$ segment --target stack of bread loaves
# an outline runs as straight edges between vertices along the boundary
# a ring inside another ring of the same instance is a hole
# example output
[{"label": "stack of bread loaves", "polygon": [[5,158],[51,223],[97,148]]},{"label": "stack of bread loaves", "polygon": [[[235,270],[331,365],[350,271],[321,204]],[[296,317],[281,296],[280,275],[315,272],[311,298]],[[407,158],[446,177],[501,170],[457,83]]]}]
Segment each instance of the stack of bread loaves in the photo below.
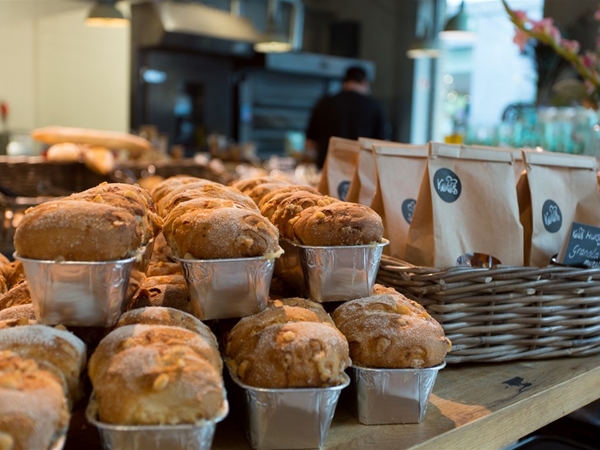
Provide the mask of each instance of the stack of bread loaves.
[{"label": "stack of bread loaves", "polygon": [[194,180],[190,177],[172,177],[157,185],[151,193],[164,219],[163,234],[175,257],[185,259],[211,259],[240,258],[262,256],[268,257],[275,256],[280,252],[277,229],[261,215],[253,201],[246,195],[234,188],[206,180],[198,179]]},{"label": "stack of bread loaves", "polygon": [[98,419],[104,423],[130,425],[160,425],[193,424],[203,419],[211,420],[227,411],[222,375],[222,362],[219,355],[216,339],[207,326],[191,315],[171,308],[149,307],[132,310],[122,315],[114,330],[102,340],[90,359],[88,373],[93,386],[98,408]]},{"label": "stack of bread loaves", "polygon": [[383,235],[383,223],[381,217],[370,208],[359,204],[340,201],[330,196],[322,195],[310,186],[274,183],[261,177],[254,179],[244,180],[244,187],[249,190],[249,195],[257,204],[263,216],[267,218],[277,227],[280,237],[296,244],[311,246],[342,246],[363,245],[381,242]]},{"label": "stack of bread loaves", "polygon": [[162,222],[155,212],[152,199],[147,191],[136,186],[116,183],[104,183],[98,186],[65,198],[44,203],[28,209],[15,234],[14,243],[18,257],[40,260],[69,261],[107,261],[123,259],[134,255],[142,247],[148,244],[160,230]]},{"label": "stack of bread loaves", "polygon": [[228,336],[226,347],[226,361],[231,370],[241,382],[249,386],[269,388],[295,388],[336,386],[342,383],[344,371],[350,364],[348,344],[323,308],[317,303],[302,299],[287,299],[272,303],[264,310],[257,314],[243,318],[233,327]]},{"label": "stack of bread loaves", "polygon": [[14,450],[47,449],[60,439],[64,439],[70,416],[69,410],[79,397],[81,389],[80,376],[85,365],[86,351],[84,343],[68,331],[41,325],[30,325],[0,328],[0,448]]}]

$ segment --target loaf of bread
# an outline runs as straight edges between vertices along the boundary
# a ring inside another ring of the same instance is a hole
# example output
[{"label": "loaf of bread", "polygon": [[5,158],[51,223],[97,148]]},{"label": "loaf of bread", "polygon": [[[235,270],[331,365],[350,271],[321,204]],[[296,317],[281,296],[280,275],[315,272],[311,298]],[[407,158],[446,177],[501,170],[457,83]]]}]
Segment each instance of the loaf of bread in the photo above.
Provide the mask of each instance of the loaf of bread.
[{"label": "loaf of bread", "polygon": [[160,325],[180,327],[193,332],[201,336],[217,350],[218,344],[216,338],[208,326],[192,315],[176,309],[167,307],[146,307],[132,310],[125,313],[121,316],[115,327],[120,327],[139,324],[146,325]]},{"label": "loaf of bread", "polygon": [[240,193],[232,189],[218,183],[204,179],[198,179],[198,181],[187,183],[174,187],[161,198],[157,204],[157,210],[161,216],[165,216],[176,204],[199,197],[205,197],[210,188],[214,188],[215,189],[211,192],[222,193],[222,198],[227,195],[227,191],[231,192],[232,191],[240,195]]},{"label": "loaf of bread", "polygon": [[73,194],[62,200],[81,200],[110,205],[124,209],[134,215],[140,224],[142,233],[142,244],[146,244],[158,234],[162,227],[162,220],[158,215],[155,210],[154,204],[148,192],[141,188],[131,185],[116,183],[105,183],[98,186],[91,188],[80,193]]},{"label": "loaf of bread", "polygon": [[60,200],[43,203],[27,210],[15,233],[14,244],[17,253],[20,257],[43,260],[92,261],[105,261],[122,259],[133,255],[142,242],[142,234],[136,218],[129,212],[121,208],[105,204],[82,201],[65,202]]},{"label": "loaf of bread", "polygon": [[8,450],[45,450],[50,448],[60,434],[65,432],[69,422],[69,414],[67,402],[62,389],[61,380],[51,373],[39,367],[35,360],[22,357],[13,352],[7,351],[0,351],[0,448]]},{"label": "loaf of bread", "polygon": [[170,177],[162,181],[155,186],[150,192],[156,206],[167,194],[168,194],[174,189],[182,185],[187,184],[203,181],[203,179],[196,177],[185,175],[175,175],[177,176]]},{"label": "loaf of bread", "polygon": [[138,308],[149,307],[168,307],[187,312],[191,312],[189,289],[182,274],[177,274],[173,275],[151,276],[144,279],[128,307],[131,310]]},{"label": "loaf of bread", "polygon": [[264,216],[271,219],[281,202],[291,196],[298,193],[305,192],[317,195],[322,195],[314,189],[307,186],[295,185],[291,185],[289,186],[284,186],[265,195],[258,204],[259,209]]},{"label": "loaf of bread", "polygon": [[163,232],[168,243],[176,257],[188,259],[214,259],[250,257],[276,255],[280,252],[277,229],[265,218],[257,212],[236,208],[217,208],[219,209],[193,211],[179,216],[169,215],[165,221]]},{"label": "loaf of bread", "polygon": [[383,235],[383,223],[381,217],[369,207],[359,204],[347,202],[335,202],[324,206],[316,206],[302,210],[295,218],[289,220],[287,229],[287,237],[292,241],[303,245],[314,246],[340,246],[363,245],[381,242]]},{"label": "loaf of bread", "polygon": [[222,410],[225,401],[222,377],[219,371],[212,364],[186,345],[157,344],[146,346],[130,346],[111,356],[107,363],[108,368],[92,381],[98,404],[98,414],[101,421],[114,424],[129,425],[192,424],[202,419],[212,419]]},{"label": "loaf of bread", "polygon": [[72,405],[79,397],[81,393],[81,386],[80,382],[81,374],[86,362],[86,345],[72,333],[62,329],[41,325],[30,325],[7,328],[0,331],[0,351],[9,350],[23,358],[32,359],[43,369],[52,373],[64,382],[65,394]]},{"label": "loaf of bread", "polygon": [[229,184],[232,187],[244,193],[244,194],[248,194],[253,188],[259,185],[269,183],[274,183],[284,185],[290,184],[290,182],[284,179],[272,176],[259,176],[257,177],[245,178],[234,181]]},{"label": "loaf of bread", "polygon": [[[5,322],[14,322],[14,325],[24,324],[28,324],[32,321],[35,321],[35,316],[33,308],[33,305],[30,303],[15,306],[11,306],[4,309],[0,310],[0,323]],[[24,320],[19,323],[20,319],[27,319],[26,321]],[[2,328],[1,324],[0,328]]]},{"label": "loaf of bread", "polygon": [[421,305],[408,299],[394,290],[380,289],[379,292],[385,292],[368,297],[349,301],[337,307],[332,316],[337,327],[347,338],[350,348],[350,357],[355,365],[373,368],[420,368],[431,367],[442,363],[451,346],[450,341],[446,338],[441,325],[430,316]]},{"label": "loaf of bread", "polygon": [[252,386],[269,388],[322,387],[336,385],[341,382],[343,370],[350,365],[347,341],[335,327],[326,312],[317,308],[311,310],[296,306],[277,306],[273,304],[258,314],[242,318],[229,332],[225,351],[227,364],[242,382]]},{"label": "loaf of bread", "polygon": [[350,364],[347,341],[335,327],[324,323],[314,322],[287,322],[268,326],[260,331],[255,345],[236,360],[227,360],[242,383],[256,387],[275,388],[325,387],[337,385],[342,382],[343,372]]},{"label": "loaf of bread", "polygon": [[76,144],[97,145],[106,147],[115,150],[128,150],[133,157],[137,157],[151,149],[151,145],[149,141],[141,137],[126,133],[93,129],[58,126],[48,126],[50,127],[39,128],[32,131],[31,135],[33,139],[46,144],[58,144],[67,142]]},{"label": "loaf of bread", "polygon": [[280,202],[270,219],[273,224],[278,228],[281,237],[292,241],[294,240],[293,225],[303,210],[316,206],[324,206],[333,203],[339,203],[339,200],[332,197],[304,192],[296,192]]},{"label": "loaf of bread", "polygon": [[153,347],[158,345],[175,346],[184,346],[202,358],[206,360],[220,372],[222,368],[222,362],[218,350],[211,341],[207,340],[198,334],[183,328],[171,326],[135,324],[121,326],[112,331],[100,342],[90,359],[88,366],[88,374],[93,385],[96,386],[100,376],[107,370],[111,360],[119,353],[131,347]]}]

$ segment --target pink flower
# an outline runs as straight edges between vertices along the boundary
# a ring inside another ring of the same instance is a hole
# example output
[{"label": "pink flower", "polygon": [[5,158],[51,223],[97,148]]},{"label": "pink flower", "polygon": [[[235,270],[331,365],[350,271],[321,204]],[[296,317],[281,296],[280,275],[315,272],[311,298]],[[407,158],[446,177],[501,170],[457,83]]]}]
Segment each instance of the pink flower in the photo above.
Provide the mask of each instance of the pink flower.
[{"label": "pink flower", "polygon": [[569,52],[577,55],[580,49],[580,44],[579,42],[574,40],[562,39],[560,42],[560,44],[563,48]]},{"label": "pink flower", "polygon": [[596,67],[598,63],[598,55],[594,53],[590,52],[586,52],[586,54],[582,56],[579,57],[584,66],[589,69],[592,69]]},{"label": "pink flower", "polygon": [[532,21],[533,26],[532,29],[533,32],[539,33],[550,38],[558,43],[560,41],[561,37],[560,31],[554,26],[552,18],[545,18],[539,21]]},{"label": "pink flower", "polygon": [[[525,11],[519,10],[515,10],[514,12],[514,16],[517,21],[522,24],[528,21],[529,20]],[[599,13],[600,11],[600,10],[598,11]]]},{"label": "pink flower", "polygon": [[521,52],[524,51],[526,45],[530,38],[530,36],[524,31],[518,28],[516,28],[515,33],[515,35],[513,39],[513,42],[518,45]]}]

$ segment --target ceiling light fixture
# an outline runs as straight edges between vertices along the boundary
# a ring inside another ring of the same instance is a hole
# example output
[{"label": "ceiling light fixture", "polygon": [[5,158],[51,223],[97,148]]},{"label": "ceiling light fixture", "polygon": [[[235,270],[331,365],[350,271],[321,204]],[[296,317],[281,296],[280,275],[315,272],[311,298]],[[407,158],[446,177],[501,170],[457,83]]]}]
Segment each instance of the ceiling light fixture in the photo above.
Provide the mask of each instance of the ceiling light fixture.
[{"label": "ceiling light fixture", "polygon": [[448,20],[443,30],[439,34],[441,39],[446,41],[467,42],[471,42],[475,40],[477,36],[471,26],[471,20],[465,9],[465,0],[462,0],[458,13]]},{"label": "ceiling light fixture", "polygon": [[85,25],[93,27],[124,27],[130,22],[115,6],[115,0],[97,0],[96,2],[90,11],[85,21]]},{"label": "ceiling light fixture", "polygon": [[[269,0],[267,12],[267,26],[264,34],[254,45],[254,51],[262,53],[279,53],[288,52],[294,50],[300,50],[302,45],[302,41],[304,17],[304,12],[302,0]],[[290,29],[288,34],[285,33],[279,17],[279,7],[281,2],[286,2],[292,4],[292,11],[290,21]]]}]

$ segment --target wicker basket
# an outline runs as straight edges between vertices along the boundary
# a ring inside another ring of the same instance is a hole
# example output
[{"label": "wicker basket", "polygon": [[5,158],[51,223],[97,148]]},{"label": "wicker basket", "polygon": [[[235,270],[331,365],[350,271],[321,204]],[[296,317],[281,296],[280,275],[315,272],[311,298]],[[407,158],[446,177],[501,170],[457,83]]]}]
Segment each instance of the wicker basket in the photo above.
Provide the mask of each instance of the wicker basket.
[{"label": "wicker basket", "polygon": [[422,304],[433,317],[440,322],[453,346],[447,357],[447,363],[482,362],[498,362],[522,359],[542,359],[565,356],[584,356],[600,353],[600,268],[584,269],[563,266],[533,267],[496,266],[489,268],[455,267],[448,269],[417,267],[403,261],[383,255],[376,282],[395,289],[410,298]]}]

